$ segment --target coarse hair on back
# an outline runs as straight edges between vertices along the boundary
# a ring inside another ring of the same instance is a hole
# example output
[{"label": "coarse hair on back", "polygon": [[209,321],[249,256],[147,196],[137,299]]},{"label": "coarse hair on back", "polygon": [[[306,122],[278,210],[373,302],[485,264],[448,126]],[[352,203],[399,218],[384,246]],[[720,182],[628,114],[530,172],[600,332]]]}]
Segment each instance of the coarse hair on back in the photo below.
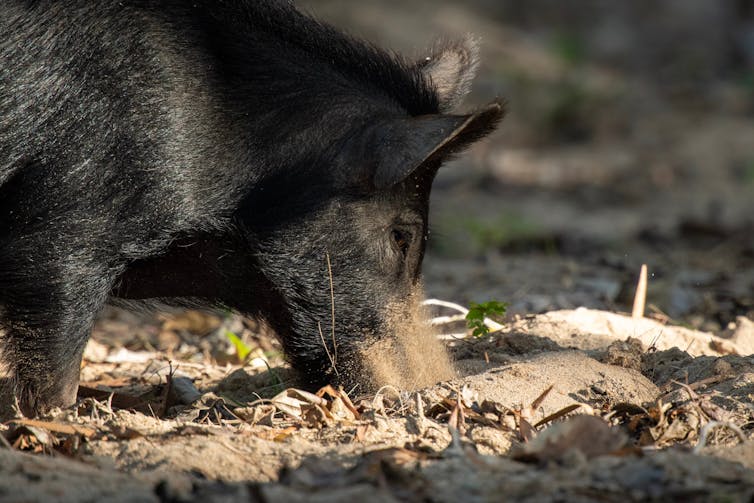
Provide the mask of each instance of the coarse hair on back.
[{"label": "coarse hair on back", "polygon": [[376,99],[388,99],[412,116],[438,113],[439,103],[435,90],[422,71],[421,66],[392,51],[383,49],[326,24],[299,10],[288,0],[232,0],[220,2],[206,0],[198,3],[204,20],[210,21],[203,27],[210,30],[214,40],[219,41],[215,55],[230,75],[240,78],[241,84],[257,87],[281,82],[281,74],[290,76],[291,89],[282,89],[284,95],[301,91],[302,85],[319,87],[331,97],[342,93],[352,96],[372,96]]}]

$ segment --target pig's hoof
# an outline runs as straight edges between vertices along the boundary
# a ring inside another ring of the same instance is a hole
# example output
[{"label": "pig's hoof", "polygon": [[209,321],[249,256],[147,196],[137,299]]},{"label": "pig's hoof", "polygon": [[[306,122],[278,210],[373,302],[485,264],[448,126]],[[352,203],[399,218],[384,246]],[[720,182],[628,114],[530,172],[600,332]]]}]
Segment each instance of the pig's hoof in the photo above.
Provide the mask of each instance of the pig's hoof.
[{"label": "pig's hoof", "polygon": [[55,408],[67,408],[73,406],[76,402],[78,383],[72,385],[58,386],[51,388],[41,389],[33,385],[21,386],[20,390],[17,394],[19,408],[22,414],[26,417],[35,417],[46,413]]}]

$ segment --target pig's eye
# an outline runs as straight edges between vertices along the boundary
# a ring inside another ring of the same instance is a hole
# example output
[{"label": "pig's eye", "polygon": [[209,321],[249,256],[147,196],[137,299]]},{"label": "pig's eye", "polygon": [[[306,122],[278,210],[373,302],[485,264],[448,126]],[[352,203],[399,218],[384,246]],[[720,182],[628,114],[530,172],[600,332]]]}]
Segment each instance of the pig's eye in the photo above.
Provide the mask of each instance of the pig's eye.
[{"label": "pig's eye", "polygon": [[407,255],[411,239],[411,235],[407,232],[399,229],[392,229],[392,239],[394,244],[399,251],[405,256]]}]

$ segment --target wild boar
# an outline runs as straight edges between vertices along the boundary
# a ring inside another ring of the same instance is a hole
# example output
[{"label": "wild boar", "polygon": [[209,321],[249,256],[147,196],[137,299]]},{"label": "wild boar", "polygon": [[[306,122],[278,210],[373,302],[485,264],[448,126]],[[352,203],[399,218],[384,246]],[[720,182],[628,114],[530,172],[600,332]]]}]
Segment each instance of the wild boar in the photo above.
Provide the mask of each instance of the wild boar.
[{"label": "wild boar", "polygon": [[313,386],[333,379],[333,352],[342,381],[357,379],[363,369],[357,349],[364,338],[381,336],[385,325],[385,306],[405,299],[418,279],[428,233],[428,203],[432,181],[442,161],[493,130],[504,113],[499,101],[470,113],[451,113],[469,89],[477,64],[478,47],[471,38],[439,44],[416,63],[351,37],[296,10],[289,2],[268,0],[187,1],[167,0],[8,0],[0,11],[0,311],[3,359],[23,413],[32,414],[75,403],[82,354],[97,314],[109,299],[159,299],[173,303],[225,307],[266,319],[279,336],[289,360]]}]

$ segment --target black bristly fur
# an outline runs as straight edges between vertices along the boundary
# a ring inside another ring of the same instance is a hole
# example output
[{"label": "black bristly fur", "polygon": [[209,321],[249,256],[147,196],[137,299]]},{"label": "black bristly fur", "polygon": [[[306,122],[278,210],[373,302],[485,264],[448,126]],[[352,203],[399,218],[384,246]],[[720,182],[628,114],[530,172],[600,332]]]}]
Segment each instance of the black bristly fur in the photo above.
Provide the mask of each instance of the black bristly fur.
[{"label": "black bristly fur", "polygon": [[[382,334],[385,305],[405,299],[419,275],[427,229],[427,206],[433,175],[444,158],[492,130],[503,113],[498,103],[470,116],[439,116],[466,92],[476,63],[476,47],[467,42],[449,46],[447,61],[436,47],[431,64],[414,64],[345,35],[296,11],[289,2],[266,0],[193,1],[8,0],[0,13],[0,326],[3,359],[23,411],[31,414],[75,401],[80,359],[96,315],[108,299],[173,299],[210,306],[225,306],[269,320],[293,364],[313,386],[331,380],[333,369],[324,344],[337,355],[336,367],[345,382],[359,377],[358,344],[361,339]],[[330,282],[326,258],[331,259],[337,345],[319,335],[332,333]],[[391,238],[396,228],[414,240],[396,247]],[[436,80],[449,90],[447,97],[432,83]]]}]

